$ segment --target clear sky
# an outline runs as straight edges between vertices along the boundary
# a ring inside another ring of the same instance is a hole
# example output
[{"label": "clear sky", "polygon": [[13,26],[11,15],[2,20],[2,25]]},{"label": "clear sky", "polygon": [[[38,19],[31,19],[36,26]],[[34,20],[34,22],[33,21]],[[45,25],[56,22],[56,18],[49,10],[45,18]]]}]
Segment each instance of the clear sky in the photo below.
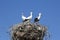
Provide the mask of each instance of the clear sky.
[{"label": "clear sky", "polygon": [[[29,16],[31,14],[29,14],[32,10],[33,14],[33,18],[34,18],[39,15],[38,14],[40,11],[42,14],[42,16],[40,20],[40,24],[45,25],[48,27],[48,31],[50,32],[50,36],[51,36],[50,40],[60,40],[60,0],[0,0],[0,40],[9,40],[9,35],[5,32],[7,32],[9,28],[12,24],[16,24],[22,22],[21,15],[21,14],[23,11],[25,16]],[[33,22],[33,19],[32,20]]]}]

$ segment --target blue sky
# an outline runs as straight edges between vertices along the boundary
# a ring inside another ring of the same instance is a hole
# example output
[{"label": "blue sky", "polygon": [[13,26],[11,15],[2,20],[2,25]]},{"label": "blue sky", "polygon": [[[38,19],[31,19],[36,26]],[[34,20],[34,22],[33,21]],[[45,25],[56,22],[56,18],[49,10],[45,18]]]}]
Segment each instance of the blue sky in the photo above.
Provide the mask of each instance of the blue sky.
[{"label": "blue sky", "polygon": [[11,25],[14,24],[16,24],[22,22],[21,15],[21,14],[23,11],[25,16],[29,16],[31,14],[29,14],[32,10],[33,14],[33,18],[32,21],[33,23],[33,20],[37,15],[38,17],[38,13],[41,12],[42,14],[42,16],[40,20],[40,24],[45,25],[48,27],[48,31],[50,32],[50,37],[51,35],[50,40],[60,40],[60,28],[59,30],[60,26],[60,0],[0,0],[0,40],[9,40],[9,35],[6,33]]}]

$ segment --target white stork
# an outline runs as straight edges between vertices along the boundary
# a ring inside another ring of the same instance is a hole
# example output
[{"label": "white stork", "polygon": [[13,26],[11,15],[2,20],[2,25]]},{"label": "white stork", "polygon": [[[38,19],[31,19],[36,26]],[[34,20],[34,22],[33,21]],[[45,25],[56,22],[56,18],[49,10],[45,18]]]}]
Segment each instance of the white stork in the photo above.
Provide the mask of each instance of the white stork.
[{"label": "white stork", "polygon": [[30,12],[30,16],[29,17],[25,17],[22,12],[22,18],[23,20],[27,19],[31,20],[29,19],[32,19],[32,12]]},{"label": "white stork", "polygon": [[41,17],[41,13],[39,13],[39,16],[34,19],[34,22],[38,22]]}]

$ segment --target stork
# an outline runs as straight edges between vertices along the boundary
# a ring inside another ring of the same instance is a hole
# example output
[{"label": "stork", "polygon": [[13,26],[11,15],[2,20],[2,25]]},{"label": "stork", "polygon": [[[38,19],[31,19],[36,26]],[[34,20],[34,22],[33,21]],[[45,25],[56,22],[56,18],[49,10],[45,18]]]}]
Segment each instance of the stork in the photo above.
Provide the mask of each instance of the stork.
[{"label": "stork", "polygon": [[30,12],[30,16],[27,17],[26,18],[23,14],[22,12],[22,17],[23,21],[26,21],[32,19],[32,12]]},{"label": "stork", "polygon": [[39,13],[39,16],[34,19],[34,22],[38,22],[39,21],[41,17],[41,13]]}]

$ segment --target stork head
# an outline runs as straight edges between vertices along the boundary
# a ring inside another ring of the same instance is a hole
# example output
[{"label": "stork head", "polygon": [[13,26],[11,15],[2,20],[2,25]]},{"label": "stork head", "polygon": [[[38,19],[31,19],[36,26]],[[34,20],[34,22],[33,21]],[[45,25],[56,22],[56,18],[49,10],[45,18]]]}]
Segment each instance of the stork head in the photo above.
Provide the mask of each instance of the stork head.
[{"label": "stork head", "polygon": [[32,12],[29,13],[32,15]]},{"label": "stork head", "polygon": [[39,13],[39,16],[41,16],[41,13]]}]

